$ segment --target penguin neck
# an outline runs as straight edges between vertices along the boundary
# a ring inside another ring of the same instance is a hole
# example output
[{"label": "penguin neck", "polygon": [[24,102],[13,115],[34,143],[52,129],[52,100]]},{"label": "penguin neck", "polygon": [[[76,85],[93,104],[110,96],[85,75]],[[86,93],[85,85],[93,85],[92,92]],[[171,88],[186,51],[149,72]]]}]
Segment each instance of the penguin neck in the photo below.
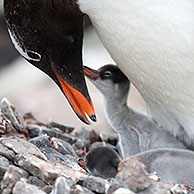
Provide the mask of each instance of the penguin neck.
[{"label": "penguin neck", "polygon": [[120,127],[120,125],[125,118],[129,113],[127,112],[133,112],[127,105],[127,99],[128,95],[127,93],[120,97],[110,96],[108,97],[104,96],[104,110],[106,118],[109,122],[111,126],[115,129],[115,127],[118,131]]},{"label": "penguin neck", "polygon": [[125,158],[130,155],[132,155],[140,152],[139,144],[138,133],[137,131],[133,129],[131,131],[130,125],[134,123],[132,121],[136,116],[136,114],[134,110],[127,106],[127,98],[128,96],[129,95],[125,94],[120,98],[113,96],[108,97],[104,96],[104,104],[105,114],[106,118],[111,126],[115,131],[118,134],[121,152],[122,157]]}]

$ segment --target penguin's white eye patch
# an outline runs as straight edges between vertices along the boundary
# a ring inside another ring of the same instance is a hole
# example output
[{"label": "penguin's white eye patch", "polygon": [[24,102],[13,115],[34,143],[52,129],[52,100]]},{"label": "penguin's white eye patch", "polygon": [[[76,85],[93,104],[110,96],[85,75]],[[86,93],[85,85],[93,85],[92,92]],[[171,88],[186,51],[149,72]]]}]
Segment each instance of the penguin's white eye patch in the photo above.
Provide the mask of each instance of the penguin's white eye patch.
[{"label": "penguin's white eye patch", "polygon": [[27,54],[32,60],[36,61],[40,61],[41,59],[41,55],[36,52],[28,50],[27,49]]},{"label": "penguin's white eye patch", "polygon": [[34,61],[38,61],[37,62],[41,60],[41,55],[34,51],[28,50],[25,49],[21,47],[21,46],[18,42],[16,37],[14,33],[11,33],[10,29],[9,31],[8,29],[9,34],[14,45],[17,50],[22,56],[28,60]]},{"label": "penguin's white eye patch", "polygon": [[107,77],[111,77],[112,75],[113,74],[109,71],[105,71],[104,76]]}]

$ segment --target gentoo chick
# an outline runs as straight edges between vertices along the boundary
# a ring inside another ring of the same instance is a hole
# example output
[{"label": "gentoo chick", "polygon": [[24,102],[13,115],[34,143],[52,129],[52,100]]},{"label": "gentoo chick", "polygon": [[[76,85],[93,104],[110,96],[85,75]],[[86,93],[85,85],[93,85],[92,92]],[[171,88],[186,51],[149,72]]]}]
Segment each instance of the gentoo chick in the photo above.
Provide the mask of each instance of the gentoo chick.
[{"label": "gentoo chick", "polygon": [[105,146],[101,146],[94,148],[89,151],[86,156],[86,167],[89,172],[93,175],[95,176],[99,176],[105,178],[111,178],[115,176],[118,171],[117,169],[118,165],[121,160],[121,159],[117,152],[112,148]]},{"label": "gentoo chick", "polygon": [[163,148],[162,149],[158,149],[150,150],[140,153],[136,155],[145,166],[146,164],[146,169],[148,173],[152,173],[156,172],[162,181],[166,181],[174,183],[194,185],[194,165],[193,167],[194,161],[194,152],[192,151],[179,149]]},{"label": "gentoo chick", "polygon": [[162,130],[157,123],[148,116],[135,110],[127,106],[127,100],[130,87],[130,82],[128,79],[117,66],[113,65],[105,65],[96,71],[88,67],[84,67],[84,73],[103,95],[104,99],[104,110],[106,118],[112,127],[118,134],[120,141],[121,152],[124,159],[128,156],[136,154],[143,151],[158,148],[180,148],[184,149],[186,148],[183,143],[178,140],[168,132]]},{"label": "gentoo chick", "polygon": [[[194,152],[192,151],[180,149],[172,148],[160,148],[158,149],[148,150],[134,155],[146,166],[146,170],[149,175],[155,173],[159,177],[161,181],[165,181],[173,183],[194,185],[194,169],[193,165],[194,161]],[[118,170],[117,169],[119,162],[121,161],[117,153],[113,149],[103,146],[91,150],[86,157],[86,166],[90,173],[95,176],[99,176],[105,178],[110,178],[115,176]],[[128,158],[125,159],[128,160]]]}]

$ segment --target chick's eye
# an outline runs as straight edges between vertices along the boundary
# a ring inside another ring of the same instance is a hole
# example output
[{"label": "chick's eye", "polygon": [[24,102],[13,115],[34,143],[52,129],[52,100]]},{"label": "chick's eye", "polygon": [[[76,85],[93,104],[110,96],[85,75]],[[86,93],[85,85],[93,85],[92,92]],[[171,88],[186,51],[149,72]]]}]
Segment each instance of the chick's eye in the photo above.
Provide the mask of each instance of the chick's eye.
[{"label": "chick's eye", "polygon": [[105,77],[111,77],[112,75],[113,74],[109,71],[106,71],[104,74]]}]

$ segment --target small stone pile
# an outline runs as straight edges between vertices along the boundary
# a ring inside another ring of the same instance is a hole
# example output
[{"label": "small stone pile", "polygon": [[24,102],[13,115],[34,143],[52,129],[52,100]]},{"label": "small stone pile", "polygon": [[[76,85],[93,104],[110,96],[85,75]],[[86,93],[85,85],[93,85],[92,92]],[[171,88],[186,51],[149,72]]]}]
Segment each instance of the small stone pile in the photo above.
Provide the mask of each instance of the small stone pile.
[{"label": "small stone pile", "polygon": [[166,194],[191,193],[192,188],[187,185],[182,185],[160,182],[158,175],[149,175],[146,171],[146,167],[134,156],[128,158],[120,162],[116,170],[116,176],[109,178],[102,178],[104,175],[94,176],[91,171],[88,171],[87,164],[85,164],[85,158],[87,157],[89,150],[102,146],[106,146],[111,150],[116,150],[116,145],[118,140],[116,136],[99,134],[93,130],[92,132],[85,129],[81,129],[79,133],[73,133],[74,128],[65,126],[55,122],[46,124],[36,120],[31,113],[22,116],[17,110],[15,106],[10,103],[7,99],[3,99],[0,104],[0,189],[0,193],[5,194],[67,194],[132,194],[136,193],[145,194]]}]

